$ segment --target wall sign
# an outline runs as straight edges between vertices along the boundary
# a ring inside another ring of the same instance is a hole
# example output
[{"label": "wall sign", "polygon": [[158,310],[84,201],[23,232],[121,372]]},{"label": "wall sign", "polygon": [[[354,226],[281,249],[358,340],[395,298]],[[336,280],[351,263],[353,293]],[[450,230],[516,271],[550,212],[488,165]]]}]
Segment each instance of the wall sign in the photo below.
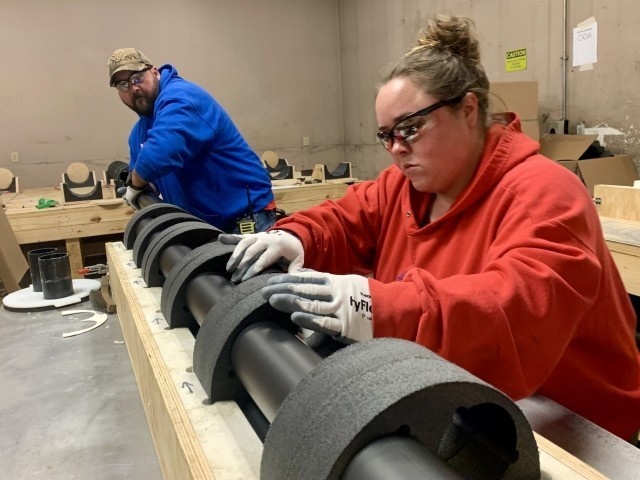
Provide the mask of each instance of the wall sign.
[{"label": "wall sign", "polygon": [[526,48],[524,48],[506,52],[505,65],[505,71],[510,72],[526,70],[527,68],[527,55]]}]

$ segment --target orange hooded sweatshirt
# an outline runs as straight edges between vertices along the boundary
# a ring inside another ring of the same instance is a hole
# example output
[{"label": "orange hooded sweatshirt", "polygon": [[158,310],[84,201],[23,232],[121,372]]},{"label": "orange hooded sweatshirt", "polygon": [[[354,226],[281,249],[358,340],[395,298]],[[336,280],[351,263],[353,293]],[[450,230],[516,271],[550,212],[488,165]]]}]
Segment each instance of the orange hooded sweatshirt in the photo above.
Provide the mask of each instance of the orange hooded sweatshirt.
[{"label": "orange hooded sweatshirt", "polygon": [[537,153],[540,145],[521,132],[519,119],[512,113],[509,126],[491,126],[475,176],[444,216],[422,227],[417,220],[426,216],[432,196],[417,191],[394,165],[383,171],[376,180],[352,185],[342,199],[327,202],[279,221],[275,227],[297,234],[305,248],[305,267],[336,274],[357,273],[373,275],[369,281],[372,297],[374,337],[399,337],[417,342],[495,386],[517,401],[538,391],[626,440],[640,427],[640,357],[634,341],[635,315],[620,277],[603,238],[599,218],[589,194],[575,174]]}]

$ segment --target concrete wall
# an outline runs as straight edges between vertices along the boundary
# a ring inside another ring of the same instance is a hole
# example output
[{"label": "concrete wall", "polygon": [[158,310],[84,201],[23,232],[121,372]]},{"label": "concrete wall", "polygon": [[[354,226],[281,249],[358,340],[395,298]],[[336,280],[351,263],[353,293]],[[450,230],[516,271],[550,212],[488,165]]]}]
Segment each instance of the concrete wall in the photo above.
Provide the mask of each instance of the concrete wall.
[{"label": "concrete wall", "polygon": [[[99,173],[113,160],[128,160],[126,139],[136,117],[107,85],[106,61],[113,49],[136,45],[157,64],[172,62],[183,76],[204,86],[223,104],[258,155],[272,149],[301,169],[323,162],[331,168],[343,160],[352,161],[357,178],[372,178],[391,161],[375,140],[374,90],[383,70],[408,49],[428,15],[441,12],[470,16],[477,24],[485,67],[491,81],[538,80],[541,129],[542,133],[562,117],[563,39],[563,2],[559,0],[263,0],[104,1],[96,0],[3,0],[0,4],[0,59],[4,70],[0,92],[0,167],[12,169],[25,188],[57,184],[69,164],[80,160]],[[632,0],[568,2],[568,53],[571,58],[571,27],[593,15],[598,22],[600,60],[590,72],[567,68],[566,114],[572,133],[578,121],[590,126],[604,124],[622,131],[623,135],[605,138],[607,149],[640,158],[640,123],[638,79],[640,68],[635,30],[639,20],[640,4]],[[504,53],[517,48],[527,48],[528,70],[506,74]],[[11,152],[18,152],[19,163],[10,163]],[[302,146],[302,137],[309,137],[310,146]]]},{"label": "concrete wall", "polygon": [[[563,115],[563,1],[557,0],[342,0],[339,9],[341,39],[345,129],[345,159],[359,166],[361,178],[373,177],[390,162],[388,155],[376,144],[375,133],[377,127],[374,112],[375,85],[385,68],[411,46],[426,17],[435,13],[448,13],[467,16],[474,20],[480,39],[483,62],[490,81],[537,80],[539,85],[539,106],[541,133],[547,132]],[[635,87],[639,83],[640,61],[636,29],[640,21],[640,4],[631,0],[569,1],[567,44],[568,51],[566,117],[569,121],[569,133],[574,133],[577,122],[584,122],[587,127],[604,124],[622,131],[625,135],[605,137],[606,147],[614,153],[629,153],[637,159],[640,155],[640,91]],[[598,61],[590,71],[572,70],[572,27],[592,16],[598,21]],[[528,63],[527,70],[509,73],[505,72],[505,55],[508,50],[527,48]]]},{"label": "concrete wall", "polygon": [[598,61],[593,70],[581,72],[573,68],[569,74],[568,116],[572,126],[579,122],[584,122],[587,127],[600,125],[612,127],[620,131],[623,135],[605,136],[606,148],[615,153],[626,153],[632,155],[636,164],[636,168],[640,169],[640,40],[638,32],[640,24],[640,3],[633,0],[605,1],[584,0],[579,2],[571,2],[572,6],[568,13],[571,27],[593,15],[598,22]]},{"label": "concrete wall", "polygon": [[[128,160],[127,136],[137,116],[123,104],[108,83],[106,63],[113,49],[134,46],[146,53],[155,64],[172,63],[183,77],[198,83],[211,92],[228,111],[255,151],[273,150],[290,159],[298,166],[310,168],[316,163],[337,164],[343,157],[342,101],[337,1],[297,0],[180,0],[109,0],[3,0],[0,4],[0,63],[3,67],[0,94],[0,167],[11,169],[19,178],[22,188],[57,185],[70,162],[84,162],[99,175],[114,160]],[[18,152],[19,163],[10,163],[11,152]],[[304,135],[310,138],[310,147],[301,147]]]}]

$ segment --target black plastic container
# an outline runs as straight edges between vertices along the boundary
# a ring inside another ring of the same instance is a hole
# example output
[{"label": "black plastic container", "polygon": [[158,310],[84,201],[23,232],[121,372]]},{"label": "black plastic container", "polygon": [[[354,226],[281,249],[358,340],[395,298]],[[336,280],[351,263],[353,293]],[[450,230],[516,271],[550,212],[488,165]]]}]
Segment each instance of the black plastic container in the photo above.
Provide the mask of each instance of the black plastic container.
[{"label": "black plastic container", "polygon": [[69,257],[67,253],[51,253],[38,258],[42,286],[42,290],[44,299],[55,299],[62,298],[73,295],[74,292]]},{"label": "black plastic container", "polygon": [[54,253],[58,250],[54,247],[50,247],[48,248],[41,248],[29,251],[27,254],[32,285],[33,291],[37,292],[41,292],[42,288],[40,270],[38,259],[42,256]]}]

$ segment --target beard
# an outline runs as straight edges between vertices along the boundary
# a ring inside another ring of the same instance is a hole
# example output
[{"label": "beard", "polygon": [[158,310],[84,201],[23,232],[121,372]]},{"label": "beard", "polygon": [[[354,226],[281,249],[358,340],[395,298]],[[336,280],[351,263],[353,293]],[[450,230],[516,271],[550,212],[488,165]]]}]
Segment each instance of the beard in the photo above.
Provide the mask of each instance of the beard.
[{"label": "beard", "polygon": [[129,105],[131,109],[141,116],[152,116],[155,99],[155,95],[154,98],[141,92],[134,96],[132,100],[132,105]]},{"label": "beard", "polygon": [[140,116],[150,116],[153,114],[155,101],[158,95],[158,80],[154,75],[153,82],[153,87],[149,93],[144,93],[143,91],[139,91],[133,95],[132,102],[129,107]]}]

